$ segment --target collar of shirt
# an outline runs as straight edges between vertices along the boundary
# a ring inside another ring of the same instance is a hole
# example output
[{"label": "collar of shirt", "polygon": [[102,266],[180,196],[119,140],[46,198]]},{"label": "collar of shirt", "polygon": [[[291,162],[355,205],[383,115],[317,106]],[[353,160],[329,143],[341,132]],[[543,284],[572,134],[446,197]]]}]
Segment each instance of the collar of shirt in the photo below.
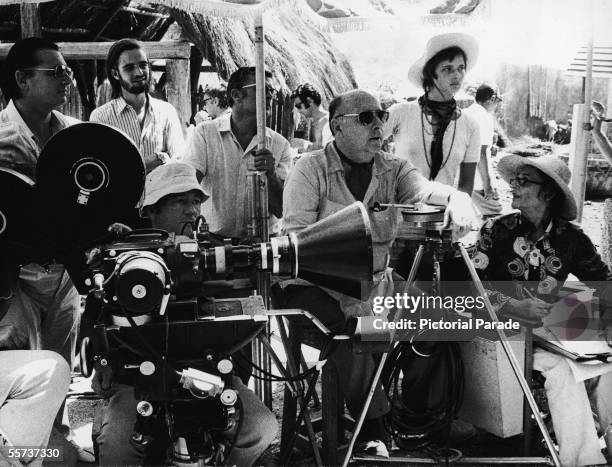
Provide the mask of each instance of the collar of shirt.
[{"label": "collar of shirt", "polygon": [[[533,243],[537,243],[545,239],[550,237],[554,237],[561,234],[567,228],[568,221],[560,218],[552,218],[547,227],[543,235]],[[533,231],[533,225],[527,220],[517,211],[518,217],[517,215],[519,233],[526,236]]]},{"label": "collar of shirt", "polygon": [[[123,96],[119,96],[111,101],[114,108],[117,114],[122,113],[128,106],[133,109],[131,105],[127,103]],[[147,93],[146,98],[146,102],[145,107],[147,111],[147,115],[152,109],[153,105],[151,101],[150,97]]]},{"label": "collar of shirt", "polygon": [[[228,113],[221,116],[214,120],[217,124],[217,127],[220,133],[227,132],[231,133],[236,143],[240,148],[240,145],[236,137],[233,133],[231,127],[231,109]],[[244,151],[244,155],[249,154],[257,145],[257,135],[255,135],[247,147]],[[265,128],[266,134],[265,136],[266,140],[266,147],[271,149],[272,143],[272,137],[270,133],[270,129],[267,127]]]},{"label": "collar of shirt", "polygon": [[[25,136],[33,140],[40,149],[42,148],[38,139],[23,119],[12,98],[4,110],[9,117],[9,121],[13,121],[22,127],[24,132],[24,136]],[[60,118],[61,113],[57,111],[53,110],[51,114],[51,131],[53,135],[69,125]]]}]

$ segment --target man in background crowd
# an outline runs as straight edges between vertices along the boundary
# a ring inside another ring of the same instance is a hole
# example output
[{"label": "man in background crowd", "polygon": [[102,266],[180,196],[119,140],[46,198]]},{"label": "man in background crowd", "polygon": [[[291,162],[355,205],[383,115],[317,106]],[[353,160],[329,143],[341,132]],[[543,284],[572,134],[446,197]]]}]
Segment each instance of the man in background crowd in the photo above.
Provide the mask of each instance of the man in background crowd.
[{"label": "man in background crowd", "polygon": [[322,148],[328,142],[332,139],[331,132],[329,128],[329,113],[321,107],[322,98],[319,92],[311,85],[307,83],[297,87],[290,96],[294,101],[294,105],[300,115],[308,121],[310,125],[310,133],[307,139],[311,142],[308,146],[302,149],[300,152],[310,151]]},{"label": "man in background crowd", "polygon": [[477,167],[472,195],[472,199],[484,218],[490,217],[501,213],[502,208],[492,175],[490,163],[491,151],[494,139],[495,121],[494,113],[501,99],[496,89],[491,85],[484,83],[477,88],[474,103],[464,111],[471,115],[478,123],[480,130],[480,160]]},{"label": "man in background crowd", "polygon": [[217,87],[207,88],[204,91],[202,101],[203,109],[195,115],[194,120],[196,125],[210,119],[213,120],[231,112],[227,97],[227,91],[226,86],[223,84]]}]

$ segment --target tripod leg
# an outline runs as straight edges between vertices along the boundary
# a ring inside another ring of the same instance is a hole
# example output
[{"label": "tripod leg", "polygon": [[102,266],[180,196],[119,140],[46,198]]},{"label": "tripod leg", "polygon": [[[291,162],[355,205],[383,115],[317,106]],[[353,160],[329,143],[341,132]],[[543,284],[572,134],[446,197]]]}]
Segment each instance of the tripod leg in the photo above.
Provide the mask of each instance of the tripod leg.
[{"label": "tripod leg", "polygon": [[[368,394],[355,426],[342,466],[345,467],[349,464],[356,442],[356,440],[363,425],[368,410],[388,356],[388,352],[382,353],[382,355],[372,380]],[[410,286],[414,281],[424,252],[424,246],[422,243],[418,249],[407,279],[405,283],[403,292],[408,293]],[[392,348],[394,346],[393,341],[394,331],[391,335]]]},{"label": "tripod leg", "polygon": [[[560,459],[550,436],[547,430],[529,386],[522,372],[517,358],[509,344],[508,339],[505,333],[502,329],[496,329],[498,336],[515,375],[528,402],[540,430],[543,436],[555,466],[561,467]],[[460,242],[458,245],[463,259],[469,271],[471,278],[475,285],[479,294],[483,297],[490,319],[494,322],[500,322],[494,310],[483,285],[478,276],[465,247]]]}]

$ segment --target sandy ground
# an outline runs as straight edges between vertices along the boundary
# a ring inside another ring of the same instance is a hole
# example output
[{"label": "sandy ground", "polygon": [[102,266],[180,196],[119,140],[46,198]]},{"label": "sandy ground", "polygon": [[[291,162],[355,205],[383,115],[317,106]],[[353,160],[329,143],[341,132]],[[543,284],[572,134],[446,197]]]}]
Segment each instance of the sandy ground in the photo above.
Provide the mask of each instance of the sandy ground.
[{"label": "sandy ground", "polygon": [[[102,402],[94,400],[81,400],[69,399],[68,404],[69,414],[76,441],[83,446],[91,446],[91,428],[94,409]],[[585,201],[581,226],[599,249],[601,242],[601,234],[603,215],[603,200]],[[473,451],[474,456],[487,447],[498,455],[520,455],[520,445],[515,439],[505,440],[500,440],[490,435],[480,433],[476,440],[472,440],[472,445],[466,448],[466,452]],[[277,417],[280,425],[282,408],[283,387],[280,383],[273,386],[274,398],[273,410]],[[511,197],[510,190],[507,184],[497,177],[501,202],[505,209],[510,209]],[[89,382],[78,377],[71,389],[78,392],[89,390]],[[292,459],[291,465],[302,466],[312,465],[303,455],[295,454]],[[275,443],[270,449],[270,456],[266,456],[273,466],[278,450],[278,438]],[[309,361],[316,360],[316,353],[310,351],[305,358]],[[503,153],[500,152],[493,160],[494,168]],[[273,339],[276,349],[283,353],[277,340]],[[487,451],[486,455],[493,455]],[[81,464],[85,467],[89,464]]]}]

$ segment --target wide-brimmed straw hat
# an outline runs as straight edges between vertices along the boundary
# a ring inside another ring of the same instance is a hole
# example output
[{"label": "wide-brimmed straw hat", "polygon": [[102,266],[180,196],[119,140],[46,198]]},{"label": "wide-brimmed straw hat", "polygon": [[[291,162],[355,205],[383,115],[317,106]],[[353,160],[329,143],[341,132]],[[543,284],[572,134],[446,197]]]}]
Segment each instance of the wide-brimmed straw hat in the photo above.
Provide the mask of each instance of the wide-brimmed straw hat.
[{"label": "wide-brimmed straw hat", "polygon": [[411,83],[418,87],[422,87],[423,77],[423,69],[428,61],[435,56],[438,52],[451,47],[459,47],[465,53],[466,59],[466,72],[470,70],[475,64],[477,60],[479,48],[477,40],[469,34],[457,32],[451,32],[437,35],[431,38],[427,43],[424,55],[419,58],[410,68],[408,74],[408,78]]},{"label": "wide-brimmed straw hat", "polygon": [[142,207],[154,205],[162,198],[168,195],[188,192],[192,190],[196,190],[202,193],[205,198],[209,198],[200,185],[197,180],[195,168],[187,163],[181,162],[172,162],[160,166],[151,171],[146,177],[145,190],[145,198]]},{"label": "wide-brimmed straw hat", "polygon": [[535,167],[553,180],[563,194],[564,197],[562,209],[560,211],[560,217],[570,221],[575,219],[577,215],[577,205],[573,194],[570,189],[569,184],[571,176],[571,172],[567,164],[554,155],[536,156],[523,156],[511,154],[500,159],[497,168],[499,173],[504,180],[509,183],[510,178],[514,177],[519,167],[527,165]]}]

